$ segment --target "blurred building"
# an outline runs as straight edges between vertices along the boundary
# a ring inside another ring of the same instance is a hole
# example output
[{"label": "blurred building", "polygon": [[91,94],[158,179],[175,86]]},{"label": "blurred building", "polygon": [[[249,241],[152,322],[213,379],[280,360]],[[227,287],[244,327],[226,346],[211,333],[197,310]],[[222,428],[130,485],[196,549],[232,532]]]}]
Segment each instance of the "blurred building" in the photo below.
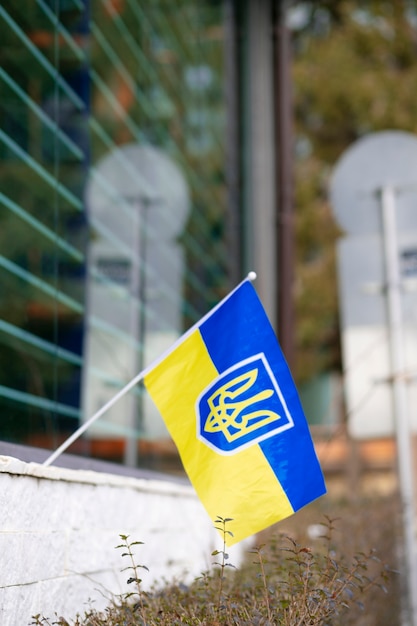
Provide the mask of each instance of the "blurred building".
[{"label": "blurred building", "polygon": [[[252,268],[258,272],[257,288],[274,325],[278,315],[277,243],[279,163],[277,108],[284,94],[277,87],[280,54],[279,3],[263,0],[7,0],[1,5],[0,132],[0,452],[7,453],[12,444],[52,450],[215,304]],[[165,427],[139,386],[104,416],[70,451],[81,456],[114,460],[130,465],[150,465],[163,470],[170,447]]]}]

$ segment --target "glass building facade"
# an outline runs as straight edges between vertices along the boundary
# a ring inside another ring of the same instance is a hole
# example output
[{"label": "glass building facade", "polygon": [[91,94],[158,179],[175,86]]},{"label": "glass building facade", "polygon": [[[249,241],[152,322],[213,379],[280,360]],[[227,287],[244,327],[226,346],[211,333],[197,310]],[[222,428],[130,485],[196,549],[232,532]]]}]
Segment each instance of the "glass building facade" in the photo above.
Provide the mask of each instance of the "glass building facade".
[{"label": "glass building facade", "polygon": [[[224,91],[225,72],[224,15],[221,3],[153,0],[145,3],[138,0],[27,0],[3,3],[0,12],[2,33],[0,157],[1,161],[0,266],[2,289],[0,316],[0,366],[1,439],[52,448],[133,377],[135,373],[217,301],[226,288],[228,272],[225,233],[226,199],[225,162],[226,117]],[[115,442],[160,436],[144,418],[145,401],[139,388],[101,420],[83,446],[91,449],[93,441],[111,439],[111,454],[121,455]]]},{"label": "glass building facade", "polygon": [[[54,449],[223,296],[241,269],[239,243],[230,239],[230,225],[233,219],[228,179],[234,97],[227,97],[237,66],[229,40],[231,24],[223,1],[199,0],[5,0],[0,8],[1,41],[0,88],[0,435],[2,441]],[[114,460],[131,465],[143,464],[154,441],[167,441],[167,432],[141,388],[137,387],[97,422],[70,450],[77,454]]]}]

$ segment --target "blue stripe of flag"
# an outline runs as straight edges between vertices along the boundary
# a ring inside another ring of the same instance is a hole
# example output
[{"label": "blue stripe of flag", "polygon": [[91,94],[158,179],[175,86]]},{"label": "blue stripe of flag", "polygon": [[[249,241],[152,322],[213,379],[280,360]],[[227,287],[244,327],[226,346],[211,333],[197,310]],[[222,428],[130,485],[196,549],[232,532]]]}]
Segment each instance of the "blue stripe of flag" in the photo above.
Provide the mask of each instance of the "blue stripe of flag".
[{"label": "blue stripe of flag", "polygon": [[307,422],[290,372],[278,343],[274,332],[256,292],[250,282],[246,281],[217,310],[202,323],[200,331],[214,365],[220,374],[242,360],[250,357],[260,352],[264,353],[279,385],[294,423],[294,427],[280,433],[258,444],[282,486],[294,510],[295,511],[326,492],[322,474],[313,445]]}]

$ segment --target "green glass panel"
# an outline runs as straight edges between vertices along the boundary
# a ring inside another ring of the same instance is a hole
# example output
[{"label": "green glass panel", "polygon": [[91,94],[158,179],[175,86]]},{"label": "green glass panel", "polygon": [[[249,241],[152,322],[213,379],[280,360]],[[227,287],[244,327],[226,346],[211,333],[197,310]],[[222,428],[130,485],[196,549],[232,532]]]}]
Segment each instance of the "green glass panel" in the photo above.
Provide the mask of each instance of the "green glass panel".
[{"label": "green glass panel", "polygon": [[[53,448],[105,402],[224,295],[227,283],[228,254],[225,237],[226,199],[226,146],[224,33],[222,3],[187,0],[65,0],[5,0],[0,8],[1,45],[0,98],[0,373],[0,438]],[[100,426],[90,432],[74,451],[94,454],[94,440],[156,438],[166,435],[138,389],[116,411],[103,417]]]}]

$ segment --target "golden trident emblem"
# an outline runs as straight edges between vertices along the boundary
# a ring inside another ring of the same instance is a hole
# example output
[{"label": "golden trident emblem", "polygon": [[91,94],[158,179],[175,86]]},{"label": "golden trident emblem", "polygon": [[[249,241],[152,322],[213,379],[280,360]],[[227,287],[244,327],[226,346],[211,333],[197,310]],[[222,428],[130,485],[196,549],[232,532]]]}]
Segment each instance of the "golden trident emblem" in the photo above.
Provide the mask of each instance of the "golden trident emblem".
[{"label": "golden trident emblem", "polygon": [[256,381],[258,374],[258,367],[236,377],[215,390],[207,401],[210,411],[203,429],[208,433],[222,432],[226,440],[230,443],[268,424],[280,419],[280,415],[271,410],[266,409],[251,411],[245,410],[255,403],[271,397],[274,393],[273,389],[265,389],[244,400],[238,400],[239,395],[250,389]]}]

